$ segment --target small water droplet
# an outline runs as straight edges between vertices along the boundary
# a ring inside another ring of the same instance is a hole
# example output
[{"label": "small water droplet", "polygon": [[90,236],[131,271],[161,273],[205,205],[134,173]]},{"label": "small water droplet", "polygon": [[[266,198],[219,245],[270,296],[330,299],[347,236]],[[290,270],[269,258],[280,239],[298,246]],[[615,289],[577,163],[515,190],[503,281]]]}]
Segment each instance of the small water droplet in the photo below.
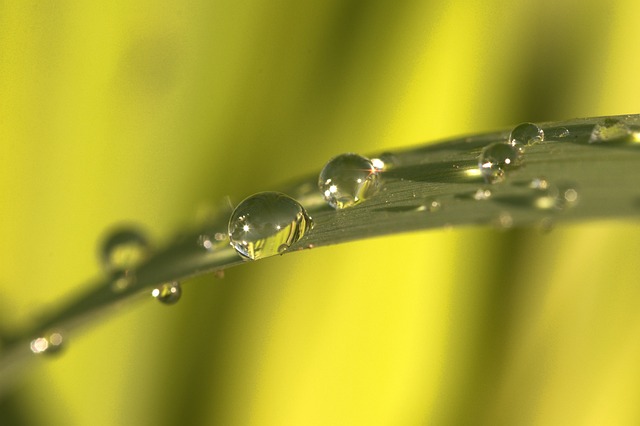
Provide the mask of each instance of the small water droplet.
[{"label": "small water droplet", "polygon": [[437,199],[433,198],[428,198],[419,206],[414,210],[419,211],[424,211],[432,213],[439,211],[442,207],[442,206],[441,202]]},{"label": "small water droplet", "polygon": [[203,233],[198,236],[198,245],[204,248],[205,250],[210,251],[214,250],[218,246],[222,246],[228,244],[228,236],[224,233],[217,232],[212,234],[210,233]]},{"label": "small water droplet", "polygon": [[388,152],[384,152],[375,158],[371,159],[372,163],[373,163],[374,167],[380,171],[387,171],[394,168],[394,167],[398,166],[398,157],[392,153]]},{"label": "small water droplet", "polygon": [[520,145],[531,145],[535,143],[538,143],[544,140],[544,131],[534,123],[530,123],[526,122],[528,123],[523,123],[515,127],[511,132],[509,139],[509,144],[513,146]]},{"label": "small water droplet", "polygon": [[557,138],[564,138],[569,136],[570,132],[566,127],[560,127],[558,130]]},{"label": "small water droplet", "polygon": [[487,200],[491,197],[492,193],[490,189],[484,188],[480,188],[476,190],[477,191],[473,194],[473,198],[478,201]]},{"label": "small water droplet", "polygon": [[506,171],[518,166],[522,160],[518,148],[507,143],[499,142],[495,142],[485,147],[481,152],[478,162],[480,171],[486,182],[492,184],[504,181]]},{"label": "small water droplet", "polygon": [[358,154],[346,153],[333,158],[324,167],[319,175],[318,185],[326,201],[335,209],[341,209],[353,206],[373,196],[378,190],[380,181],[379,176],[380,170],[375,166],[371,160]]},{"label": "small water droplet", "polygon": [[251,196],[240,203],[233,212],[229,221],[228,228],[230,243],[240,255],[253,260],[283,253],[280,248],[284,245],[289,246],[298,241],[312,226],[312,221],[304,208],[294,199],[284,194],[276,192],[263,192]]},{"label": "small water droplet", "polygon": [[539,177],[532,179],[529,185],[530,188],[537,190],[545,190],[549,188],[549,183],[546,178],[542,177]]},{"label": "small water droplet", "polygon": [[579,200],[579,194],[576,188],[570,185],[569,185],[559,187],[559,208],[563,209],[566,208],[575,206]]},{"label": "small water droplet", "polygon": [[533,205],[537,208],[543,210],[548,210],[553,209],[558,210],[562,210],[569,207],[573,207],[578,201],[579,195],[574,185],[569,185],[565,184],[560,186],[550,184],[546,179],[539,178],[532,180],[530,187],[535,190]]},{"label": "small water droplet", "polygon": [[513,224],[514,223],[513,218],[510,213],[506,212],[501,212],[498,216],[495,222],[495,225],[498,229],[503,230],[507,230],[511,228],[512,228]]},{"label": "small water droplet", "polygon": [[628,125],[621,121],[616,119],[606,119],[601,123],[596,124],[593,129],[590,136],[589,143],[616,142],[625,142],[628,138],[634,139],[632,132]]},{"label": "small water droplet", "polygon": [[128,270],[118,270],[113,272],[111,280],[111,289],[116,293],[121,293],[125,291],[132,286],[135,281],[135,276]]},{"label": "small water droplet", "polygon": [[540,234],[547,234],[551,232],[554,228],[555,225],[553,219],[549,217],[544,217],[546,218],[541,219],[537,226],[537,229]]},{"label": "small water droplet", "polygon": [[169,283],[165,283],[156,288],[152,292],[152,296],[161,302],[165,304],[175,304],[181,298],[182,290],[179,282],[175,281]]},{"label": "small water droplet", "polygon": [[44,334],[34,339],[30,343],[30,347],[31,351],[35,354],[43,354],[50,355],[58,353],[63,347],[64,338],[62,333],[59,331],[52,331]]},{"label": "small water droplet", "polygon": [[129,227],[114,230],[104,241],[101,247],[100,254],[101,263],[106,271],[125,270],[136,266],[144,260],[149,255],[150,249],[149,243],[145,235],[137,229]]}]

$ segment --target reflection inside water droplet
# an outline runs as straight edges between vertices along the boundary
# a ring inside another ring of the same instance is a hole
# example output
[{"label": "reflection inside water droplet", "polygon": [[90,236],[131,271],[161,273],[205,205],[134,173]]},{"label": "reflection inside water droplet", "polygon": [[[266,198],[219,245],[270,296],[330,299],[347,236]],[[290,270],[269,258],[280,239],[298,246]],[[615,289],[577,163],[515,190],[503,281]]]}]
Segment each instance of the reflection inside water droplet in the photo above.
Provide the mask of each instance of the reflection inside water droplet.
[{"label": "reflection inside water droplet", "polygon": [[283,244],[287,248],[299,240],[312,226],[312,221],[303,207],[295,200],[282,193],[274,192],[262,192],[249,197],[240,203],[233,212],[229,221],[228,229],[230,242],[239,254],[253,260],[284,253]]},{"label": "reflection inside water droplet", "polygon": [[521,161],[519,150],[514,146],[507,143],[499,142],[495,142],[485,147],[481,152],[478,162],[480,171],[486,182],[492,184],[504,181],[506,171],[518,166]]},{"label": "reflection inside water droplet", "polygon": [[165,283],[151,291],[152,296],[161,302],[165,304],[173,304],[179,301],[180,297],[181,299],[182,290],[179,282],[176,281],[168,283]]},{"label": "reflection inside water droplet", "polygon": [[[326,201],[335,209],[341,209],[353,206],[372,196],[379,190],[379,170],[371,160],[358,154],[346,153],[333,158],[325,165],[320,174],[318,182],[318,186]],[[383,168],[388,164],[383,161]]]},{"label": "reflection inside water droplet", "polygon": [[124,270],[137,266],[141,262],[149,255],[150,247],[147,237],[138,229],[131,227],[123,227],[112,232],[104,241],[101,247],[100,254],[101,262],[105,271]]}]

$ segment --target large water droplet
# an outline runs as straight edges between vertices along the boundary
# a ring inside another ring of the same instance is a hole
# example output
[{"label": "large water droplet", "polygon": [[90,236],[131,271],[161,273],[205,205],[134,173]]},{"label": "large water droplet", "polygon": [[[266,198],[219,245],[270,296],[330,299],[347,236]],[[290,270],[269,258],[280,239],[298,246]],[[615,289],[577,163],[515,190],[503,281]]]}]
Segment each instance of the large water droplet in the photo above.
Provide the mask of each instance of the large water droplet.
[{"label": "large water droplet", "polygon": [[150,250],[150,246],[146,237],[142,232],[134,228],[127,227],[118,229],[111,233],[104,241],[101,247],[100,256],[103,267],[106,271],[125,270],[136,266],[148,256]]},{"label": "large water droplet", "polygon": [[[321,191],[326,201],[333,207],[337,209],[341,209],[353,206],[365,200],[373,195],[378,191],[379,183],[379,170],[370,159],[357,154],[349,153],[345,153],[333,158],[325,165],[320,174],[318,184]],[[388,163],[383,162],[383,168]]]},{"label": "large water droplet", "polygon": [[282,253],[301,238],[312,225],[312,221],[304,208],[294,199],[284,194],[277,192],[263,192],[248,197],[238,205],[231,215],[228,226],[229,239],[231,244],[239,254],[247,258],[254,260]]},{"label": "large water droplet", "polygon": [[160,286],[156,288],[152,291],[152,296],[161,302],[165,304],[174,304],[180,300],[182,293],[182,289],[179,282],[175,281],[169,283],[165,283]]},{"label": "large water droplet", "polygon": [[499,142],[495,142],[483,148],[479,158],[478,163],[481,173],[487,183],[495,183],[502,182],[505,178],[505,172],[510,169],[516,167],[520,162],[520,152],[516,147],[507,143]]},{"label": "large water droplet", "polygon": [[523,123],[515,127],[511,132],[509,138],[509,144],[514,146],[519,145],[529,145],[540,142],[544,140],[544,131],[534,123],[530,123],[526,122],[528,123]]},{"label": "large water droplet", "polygon": [[31,351],[35,354],[45,354],[49,355],[54,354],[59,352],[63,347],[64,338],[62,333],[58,331],[54,331],[46,333],[41,336],[34,339],[30,342],[30,347]]}]

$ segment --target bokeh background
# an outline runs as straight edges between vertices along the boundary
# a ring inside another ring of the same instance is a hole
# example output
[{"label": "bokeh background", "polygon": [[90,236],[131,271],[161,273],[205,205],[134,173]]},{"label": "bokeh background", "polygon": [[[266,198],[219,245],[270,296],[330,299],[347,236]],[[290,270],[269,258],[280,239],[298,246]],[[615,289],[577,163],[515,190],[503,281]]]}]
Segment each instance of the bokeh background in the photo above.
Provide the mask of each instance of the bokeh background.
[{"label": "bokeh background", "polygon": [[[376,152],[467,133],[501,129],[521,122],[640,112],[639,1],[582,2],[577,0],[505,1],[229,1],[114,1],[6,0],[0,4],[0,326],[8,331],[29,323],[86,287],[88,279],[100,274],[95,248],[109,227],[122,222],[142,223],[158,245],[192,222],[203,206],[216,205],[227,195],[234,201],[315,169],[341,151]],[[26,369],[0,403],[2,425],[470,425],[591,425],[640,423],[640,267],[637,262],[640,240],[638,222],[597,222],[556,228],[550,233],[464,229],[422,232],[321,248],[229,269],[222,280],[207,275],[186,283],[181,302],[169,308],[151,300],[123,307],[71,337],[65,351],[53,359],[39,359]]]}]

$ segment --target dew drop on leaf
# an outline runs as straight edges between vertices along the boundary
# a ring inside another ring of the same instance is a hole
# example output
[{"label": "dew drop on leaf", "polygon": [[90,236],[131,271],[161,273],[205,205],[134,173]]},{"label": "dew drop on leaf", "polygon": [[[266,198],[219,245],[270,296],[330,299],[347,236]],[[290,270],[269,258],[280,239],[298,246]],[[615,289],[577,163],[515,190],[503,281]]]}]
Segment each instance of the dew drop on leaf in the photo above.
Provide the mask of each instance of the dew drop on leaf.
[{"label": "dew drop on leaf", "polygon": [[31,351],[35,354],[42,354],[51,355],[59,353],[63,346],[64,340],[63,334],[59,331],[52,331],[44,334],[34,339],[30,343],[30,347]]},{"label": "dew drop on leaf", "polygon": [[118,293],[122,293],[128,289],[134,284],[135,280],[135,275],[129,270],[117,270],[112,273],[111,280],[111,288],[113,292]]},{"label": "dew drop on leaf", "polygon": [[484,188],[478,188],[474,194],[473,193],[473,197],[475,200],[482,201],[487,200],[491,197],[492,193],[490,189]]},{"label": "dew drop on leaf", "polygon": [[575,206],[579,200],[579,195],[575,185],[566,184],[556,185],[550,184],[545,178],[535,178],[530,183],[529,187],[534,190],[533,206],[542,210],[563,210]]},{"label": "dew drop on leaf", "polygon": [[136,266],[148,256],[150,251],[150,246],[147,238],[142,232],[137,229],[129,227],[123,227],[112,232],[104,241],[100,250],[100,260],[105,271],[126,270]]},{"label": "dew drop on leaf", "polygon": [[509,144],[513,146],[520,145],[529,145],[540,142],[544,140],[544,131],[534,123],[530,123],[526,122],[528,123],[523,123],[515,127],[511,132],[509,138]]},{"label": "dew drop on leaf", "polygon": [[[336,209],[341,209],[351,207],[373,196],[378,190],[380,182],[380,170],[370,159],[354,153],[346,153],[335,157],[326,163],[319,176],[318,186],[327,203]],[[383,169],[387,164],[382,159]]]},{"label": "dew drop on leaf", "polygon": [[176,281],[173,282],[165,283],[156,288],[152,292],[152,296],[161,302],[165,304],[174,304],[179,301],[181,297],[182,291],[180,283]]},{"label": "dew drop on leaf", "polygon": [[283,253],[290,246],[299,240],[312,226],[312,220],[300,203],[287,195],[277,192],[261,192],[247,198],[238,205],[231,215],[228,226],[229,239],[232,246],[243,257],[254,260]]},{"label": "dew drop on leaf", "polygon": [[519,165],[521,161],[520,154],[518,148],[507,143],[499,142],[495,142],[482,149],[478,162],[480,171],[486,182],[492,184],[504,181],[506,171]]},{"label": "dew drop on leaf", "polygon": [[437,199],[433,198],[427,198],[422,205],[418,207],[417,211],[424,211],[432,213],[439,211],[442,207],[442,206],[441,202]]}]

